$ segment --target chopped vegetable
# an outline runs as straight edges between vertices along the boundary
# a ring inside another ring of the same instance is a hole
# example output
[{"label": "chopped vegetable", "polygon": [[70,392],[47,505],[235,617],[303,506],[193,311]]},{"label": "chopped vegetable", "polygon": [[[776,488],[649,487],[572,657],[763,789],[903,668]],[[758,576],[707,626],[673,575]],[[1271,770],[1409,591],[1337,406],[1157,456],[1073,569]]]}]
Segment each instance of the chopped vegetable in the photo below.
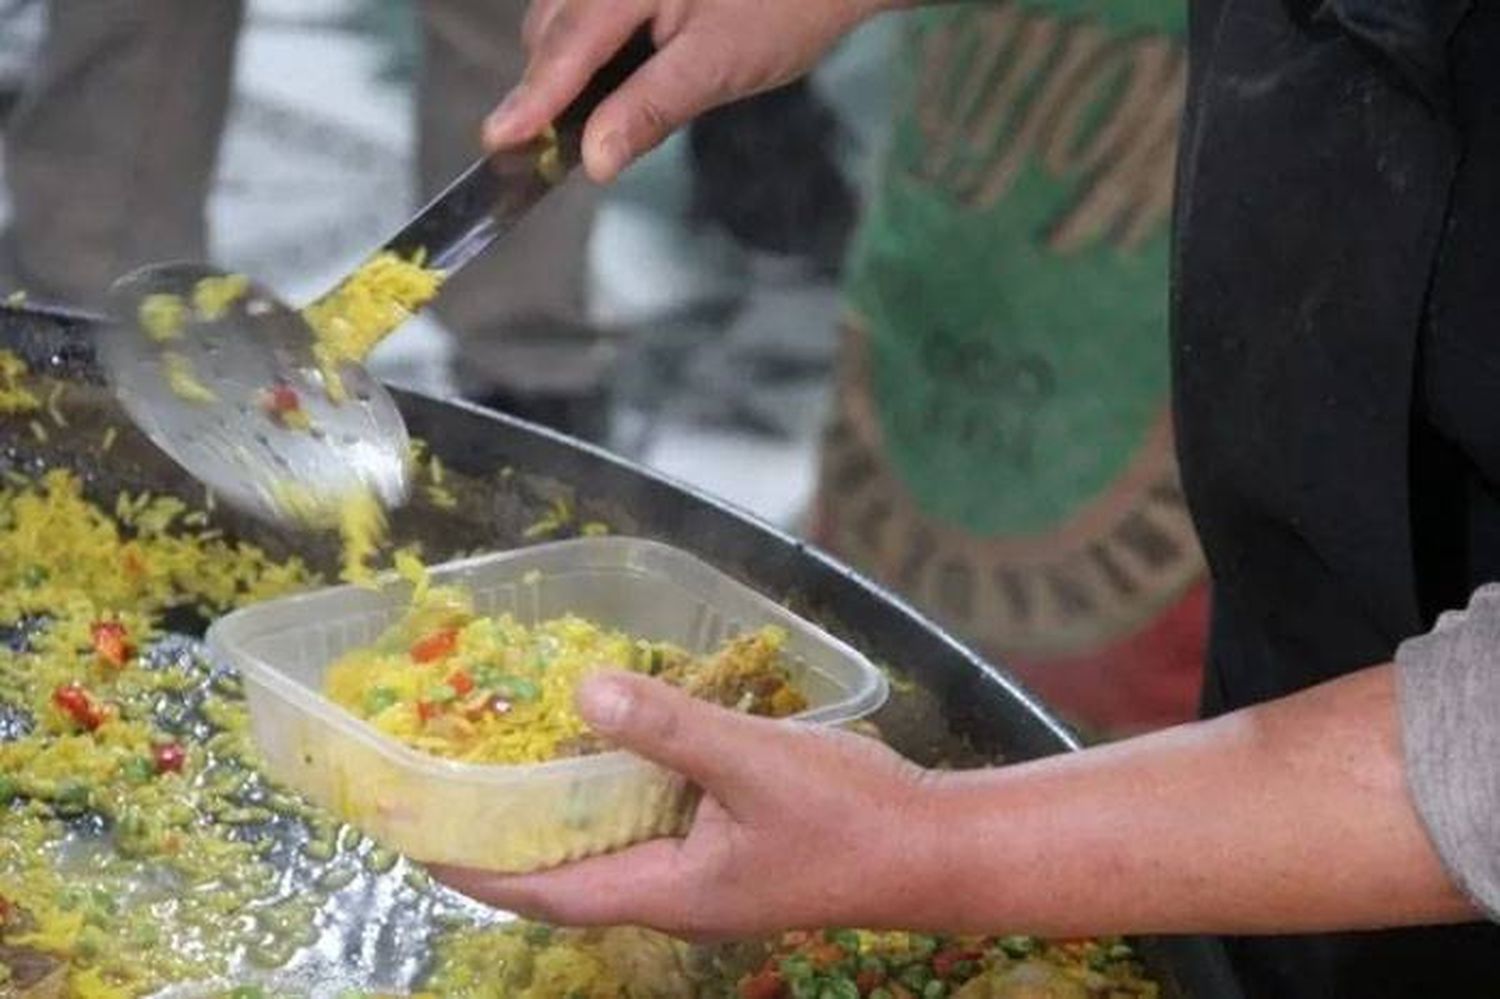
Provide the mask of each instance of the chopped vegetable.
[{"label": "chopped vegetable", "polygon": [[695,657],[682,650],[643,642],[570,615],[526,625],[510,616],[484,617],[474,611],[472,597],[464,590],[433,585],[424,572],[416,572],[409,611],[368,647],[353,649],[329,668],[324,679],[327,696],[381,732],[423,752],[474,763],[531,763],[604,751],[608,747],[589,730],[573,704],[578,684],[601,668],[615,668],[655,674],[693,695],[733,709],[780,718],[798,712],[807,704],[781,659],[782,633],[772,628],[734,638],[710,655]]},{"label": "chopped vegetable", "polygon": [[782,999],[785,992],[785,983],[778,971],[768,969],[760,972],[742,981],[738,988],[739,999]]},{"label": "chopped vegetable", "polygon": [[450,656],[457,646],[458,632],[456,628],[446,628],[429,635],[415,643],[409,651],[413,662],[425,664]]},{"label": "chopped vegetable", "polygon": [[57,687],[52,696],[52,703],[79,727],[88,731],[95,731],[106,721],[106,713],[94,700],[87,690],[77,683],[72,683]]},{"label": "chopped vegetable", "polygon": [[153,761],[155,769],[158,774],[181,773],[186,759],[186,751],[180,743],[172,742],[153,748]]},{"label": "chopped vegetable", "polygon": [[97,621],[91,627],[91,638],[93,647],[101,660],[117,668],[125,666],[134,650],[128,639],[126,625],[117,621]]},{"label": "chopped vegetable", "polygon": [[312,425],[311,418],[302,405],[301,397],[293,387],[282,381],[263,391],[261,399],[261,408],[271,419],[287,429],[303,432],[310,430]]}]

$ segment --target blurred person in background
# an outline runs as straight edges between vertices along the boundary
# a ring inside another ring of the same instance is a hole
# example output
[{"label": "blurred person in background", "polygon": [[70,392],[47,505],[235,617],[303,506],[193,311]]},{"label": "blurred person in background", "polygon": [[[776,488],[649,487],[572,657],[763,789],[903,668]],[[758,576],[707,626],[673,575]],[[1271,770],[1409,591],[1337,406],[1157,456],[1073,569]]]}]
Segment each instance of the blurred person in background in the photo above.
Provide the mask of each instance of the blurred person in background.
[{"label": "blurred person in background", "polygon": [[[5,130],[5,173],[13,207],[1,271],[34,298],[97,308],[113,279],[142,264],[168,259],[210,259],[206,212],[232,94],[236,47],[245,9],[241,0],[52,0],[41,52]],[[598,190],[579,177],[554,194],[505,241],[452,280],[434,310],[461,343],[458,384],[466,396],[602,440],[607,428],[603,385],[610,353],[586,320],[586,250],[598,200]],[[422,24],[421,73],[416,96],[418,189],[423,199],[435,194],[479,155],[478,128],[498,92],[518,80],[526,58],[519,39],[525,0],[414,0]]]},{"label": "blurred person in background", "polygon": [[1019,675],[1050,704],[1086,730],[1114,734],[1186,720],[1196,712],[1207,624],[1206,569],[1178,481],[1171,431],[1167,352],[1169,231],[1177,131],[1187,75],[1184,0],[1145,0],[1123,6],[1040,0],[935,8],[909,19],[898,43],[902,82],[890,148],[851,260],[834,418],[826,435],[812,536],[822,546],[896,590]]}]

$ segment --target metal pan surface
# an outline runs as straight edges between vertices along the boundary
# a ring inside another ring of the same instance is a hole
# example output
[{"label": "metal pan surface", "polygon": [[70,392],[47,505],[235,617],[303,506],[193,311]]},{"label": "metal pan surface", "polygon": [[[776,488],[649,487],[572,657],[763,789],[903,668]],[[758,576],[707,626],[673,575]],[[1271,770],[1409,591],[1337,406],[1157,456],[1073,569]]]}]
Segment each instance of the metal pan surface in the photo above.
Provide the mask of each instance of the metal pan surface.
[{"label": "metal pan surface", "polygon": [[[423,441],[448,471],[443,485],[457,503],[442,509],[418,488],[415,500],[393,518],[392,533],[403,542],[419,540],[430,560],[571,536],[588,522],[604,522],[615,532],[660,540],[688,551],[820,624],[904,681],[876,721],[892,745],[921,763],[963,766],[998,760],[1017,761],[1077,749],[1070,731],[1001,669],[988,663],[893,595],[797,539],[775,530],[733,507],[599,449],[526,423],[463,404],[397,391],[396,397],[413,437]],[[0,467],[30,473],[46,467],[69,467],[80,474],[96,497],[147,490],[201,502],[203,491],[132,428],[103,384],[90,341],[109,332],[96,316],[59,309],[0,308],[0,347],[20,354],[35,371],[67,382],[68,427],[52,430],[45,445],[25,433],[25,421],[0,422]],[[399,871],[355,884],[343,894],[301,975],[335,977],[353,987],[413,974],[434,925],[464,906],[434,889],[414,896],[389,890]],[[1154,938],[1137,941],[1166,996],[1197,999],[1241,996],[1218,943],[1208,938]],[[293,535],[223,510],[218,519],[229,532],[281,556],[299,554],[316,565],[333,566],[337,551],[327,537]],[[100,462],[95,444],[110,425],[119,431],[109,462]]]}]

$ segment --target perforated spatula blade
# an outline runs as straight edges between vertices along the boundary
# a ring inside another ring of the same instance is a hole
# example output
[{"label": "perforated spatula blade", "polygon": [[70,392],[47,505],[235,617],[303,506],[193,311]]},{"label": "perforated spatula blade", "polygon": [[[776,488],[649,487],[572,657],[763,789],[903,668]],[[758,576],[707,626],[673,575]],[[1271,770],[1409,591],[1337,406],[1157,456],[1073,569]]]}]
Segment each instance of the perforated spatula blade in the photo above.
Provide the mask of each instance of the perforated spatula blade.
[{"label": "perforated spatula blade", "polygon": [[[115,283],[109,300],[114,324],[98,347],[123,408],[150,439],[227,503],[270,520],[331,521],[344,501],[355,495],[372,493],[386,507],[400,506],[407,499],[409,438],[391,395],[359,365],[345,364],[338,371],[345,401],[332,401],[313,351],[313,334],[300,314],[254,281],[217,316],[194,307],[194,299],[206,280],[245,281],[203,264],[164,264],[138,270]],[[176,331],[162,335],[173,324],[150,318],[151,305],[176,301],[187,308]]]}]

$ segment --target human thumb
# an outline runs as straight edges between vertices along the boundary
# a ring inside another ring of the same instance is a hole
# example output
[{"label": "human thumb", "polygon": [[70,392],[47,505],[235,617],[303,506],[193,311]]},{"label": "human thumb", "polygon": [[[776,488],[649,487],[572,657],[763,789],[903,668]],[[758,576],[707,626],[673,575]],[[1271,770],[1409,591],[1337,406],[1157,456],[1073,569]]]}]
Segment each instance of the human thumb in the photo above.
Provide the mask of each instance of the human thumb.
[{"label": "human thumb", "polygon": [[756,777],[756,761],[764,758],[777,735],[785,731],[784,723],[755,718],[699,700],[658,680],[628,673],[610,672],[591,677],[581,685],[576,699],[581,716],[595,731],[625,749],[683,775],[724,803],[753,793],[762,783]]}]

